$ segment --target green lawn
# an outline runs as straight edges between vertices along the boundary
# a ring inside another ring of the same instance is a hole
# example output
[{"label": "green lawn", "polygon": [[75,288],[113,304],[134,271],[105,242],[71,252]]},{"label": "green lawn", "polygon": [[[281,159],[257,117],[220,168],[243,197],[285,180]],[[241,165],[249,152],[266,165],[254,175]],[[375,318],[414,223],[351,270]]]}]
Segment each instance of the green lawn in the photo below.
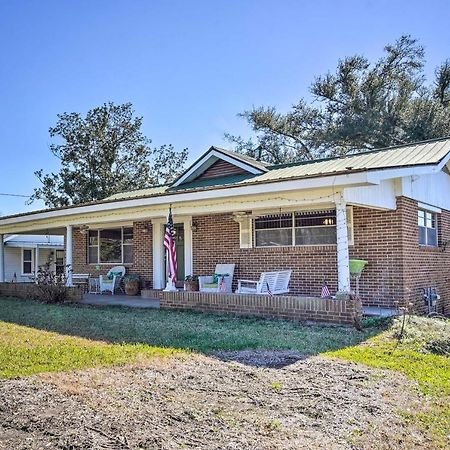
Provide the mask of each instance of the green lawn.
[{"label": "green lawn", "polygon": [[361,333],[349,327],[334,327],[304,326],[294,322],[241,318],[219,315],[209,315],[197,313],[111,307],[99,308],[41,304],[33,301],[10,299],[0,299],[0,376],[7,377],[25,375],[46,371],[63,370],[100,365],[122,364],[134,358],[157,354],[172,354],[174,349],[207,353],[216,350],[236,350],[250,348],[294,349],[306,354],[316,354],[358,344],[379,330],[371,328]]}]

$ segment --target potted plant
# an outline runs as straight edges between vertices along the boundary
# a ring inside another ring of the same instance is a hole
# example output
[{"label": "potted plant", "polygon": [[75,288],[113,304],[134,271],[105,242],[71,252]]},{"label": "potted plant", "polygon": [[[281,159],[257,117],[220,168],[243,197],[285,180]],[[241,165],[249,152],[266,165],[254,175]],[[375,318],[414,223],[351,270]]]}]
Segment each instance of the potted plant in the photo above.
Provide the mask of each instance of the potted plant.
[{"label": "potted plant", "polygon": [[189,275],[185,277],[184,286],[184,290],[187,291],[198,291],[199,289],[198,280],[198,276],[190,275]]},{"label": "potted plant", "polygon": [[137,275],[132,274],[125,276],[123,280],[125,288],[125,292],[126,294],[131,296],[135,296],[139,293],[140,283],[139,276]]}]

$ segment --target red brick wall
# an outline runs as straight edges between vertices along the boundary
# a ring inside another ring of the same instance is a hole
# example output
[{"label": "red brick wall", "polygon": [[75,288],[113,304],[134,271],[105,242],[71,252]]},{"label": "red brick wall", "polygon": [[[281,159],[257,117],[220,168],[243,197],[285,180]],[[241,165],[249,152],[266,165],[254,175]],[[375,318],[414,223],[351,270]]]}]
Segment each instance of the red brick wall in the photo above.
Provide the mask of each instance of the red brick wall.
[{"label": "red brick wall", "polygon": [[[425,248],[418,245],[417,202],[403,197],[397,199],[397,211],[381,211],[357,207],[353,207],[354,229],[354,245],[349,247],[350,257],[366,259],[370,262],[361,276],[360,293],[364,305],[393,307],[397,301],[401,304],[412,301],[420,312],[424,310],[421,288],[430,286],[437,287],[442,299],[439,306],[440,311],[450,312],[450,244],[444,249],[443,243],[450,240],[450,212],[446,211],[439,215],[439,248]],[[290,285],[291,293],[314,296],[319,295],[323,280],[327,281],[332,292],[337,291],[336,249],[334,245],[322,246],[239,249],[239,224],[233,220],[231,214],[195,217],[197,227],[193,234],[193,270],[196,275],[212,274],[217,263],[236,263],[234,290],[238,278],[258,279],[261,272],[291,268],[293,272]],[[128,272],[139,274],[150,286],[152,281],[152,237],[151,222],[134,222],[134,265],[126,267]],[[87,237],[74,230],[74,271],[80,273],[105,274],[113,265],[101,266],[100,272],[86,262]],[[149,233],[143,233],[146,226]]]},{"label": "red brick wall", "polygon": [[230,214],[195,217],[197,228],[193,235],[193,270],[195,275],[203,275],[212,274],[217,263],[236,263],[233,291],[236,287],[237,279],[259,279],[260,273],[266,271],[273,271],[289,269],[293,270],[290,285],[291,292],[308,295],[320,295],[321,287],[323,280],[327,280],[330,284],[331,291],[335,291],[337,287],[336,254],[336,246],[294,247],[268,248],[239,249],[239,224],[235,222]]},{"label": "red brick wall", "polygon": [[349,253],[351,258],[368,260],[368,264],[364,270],[360,280],[360,296],[365,306],[393,307],[395,301],[401,301],[403,297],[403,274],[404,266],[401,236],[402,236],[402,211],[380,211],[367,208],[353,207],[354,245],[349,246]]},{"label": "red brick wall", "polygon": [[[153,278],[152,265],[152,226],[150,222],[134,222],[133,226],[134,230],[134,260],[133,264],[125,264],[128,274],[136,274],[140,276],[144,286],[151,286]],[[97,264],[88,264],[87,259],[87,235],[81,233],[75,228],[73,236],[73,265],[74,273],[89,273],[94,276],[105,275],[111,268],[121,264],[114,264],[100,265],[100,270],[96,270]],[[148,232],[144,232],[147,228]]]},{"label": "red brick wall", "polygon": [[[354,231],[354,244],[349,247],[350,258],[366,259],[369,263],[360,279],[360,295],[365,306],[394,307],[396,303],[405,304],[410,301],[414,302],[418,311],[423,311],[423,303],[420,289],[429,286],[437,287],[441,295],[440,310],[450,311],[450,247],[444,252],[440,248],[425,248],[418,245],[417,202],[406,198],[398,198],[398,206],[396,211],[381,211],[358,207],[353,207]],[[230,214],[196,217],[197,230],[193,234],[193,260],[194,274],[201,275],[213,273],[216,263],[236,263],[234,288],[238,278],[258,279],[261,272],[265,271],[280,270],[289,268],[293,270],[290,286],[291,293],[306,295],[319,295],[322,282],[326,279],[332,292],[337,291],[336,246],[322,246],[239,249],[239,227]],[[440,219],[440,243],[450,240],[450,213],[444,210]]]},{"label": "red brick wall", "polygon": [[271,297],[264,295],[209,293],[189,292],[168,292],[161,291],[158,293],[162,309],[192,310],[217,313],[224,313],[249,316],[258,316],[291,320],[312,321],[345,324],[352,324],[359,327],[361,318],[361,304],[350,298],[336,299],[326,299],[306,297],[284,296],[277,296]]},{"label": "red brick wall", "polygon": [[402,214],[404,232],[402,236],[402,241],[404,260],[404,297],[405,301],[414,303],[416,311],[424,312],[426,308],[422,296],[422,287],[436,287],[441,297],[438,307],[439,312],[450,314],[450,245],[445,245],[446,242],[450,242],[450,212],[444,210],[438,217],[438,247],[423,247],[418,244],[417,209],[417,202],[406,198],[399,198],[398,207]]}]

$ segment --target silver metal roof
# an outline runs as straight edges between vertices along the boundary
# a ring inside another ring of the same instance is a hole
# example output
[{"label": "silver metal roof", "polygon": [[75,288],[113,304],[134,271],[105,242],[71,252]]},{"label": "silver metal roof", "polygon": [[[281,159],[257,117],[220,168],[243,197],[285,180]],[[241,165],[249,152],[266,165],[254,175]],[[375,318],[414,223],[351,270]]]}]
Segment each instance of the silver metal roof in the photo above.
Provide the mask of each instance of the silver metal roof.
[{"label": "silver metal roof", "polygon": [[311,176],[329,175],[335,173],[350,173],[356,171],[373,170],[437,164],[450,153],[450,138],[436,140],[371,151],[342,157],[281,166],[272,166],[267,173],[261,175],[248,180],[243,181],[243,183],[270,181],[279,179],[296,178]]}]

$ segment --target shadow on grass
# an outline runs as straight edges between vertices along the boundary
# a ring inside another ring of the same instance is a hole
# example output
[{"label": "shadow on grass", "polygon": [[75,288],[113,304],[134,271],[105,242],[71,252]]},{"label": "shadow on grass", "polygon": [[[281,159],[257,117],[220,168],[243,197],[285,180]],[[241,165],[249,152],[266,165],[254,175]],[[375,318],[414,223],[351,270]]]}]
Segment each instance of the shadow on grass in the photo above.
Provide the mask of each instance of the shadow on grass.
[{"label": "shadow on grass", "polygon": [[305,325],[297,322],[251,318],[238,318],[233,316],[148,309],[136,309],[124,307],[96,307],[76,305],[53,305],[41,304],[34,301],[0,298],[0,321],[7,322],[61,334],[115,343],[145,344],[158,347],[191,350],[208,354],[220,351],[237,351],[247,349],[261,349],[292,350],[307,356],[355,345],[386,329],[386,322],[376,323],[362,331],[350,327],[334,326]]}]

